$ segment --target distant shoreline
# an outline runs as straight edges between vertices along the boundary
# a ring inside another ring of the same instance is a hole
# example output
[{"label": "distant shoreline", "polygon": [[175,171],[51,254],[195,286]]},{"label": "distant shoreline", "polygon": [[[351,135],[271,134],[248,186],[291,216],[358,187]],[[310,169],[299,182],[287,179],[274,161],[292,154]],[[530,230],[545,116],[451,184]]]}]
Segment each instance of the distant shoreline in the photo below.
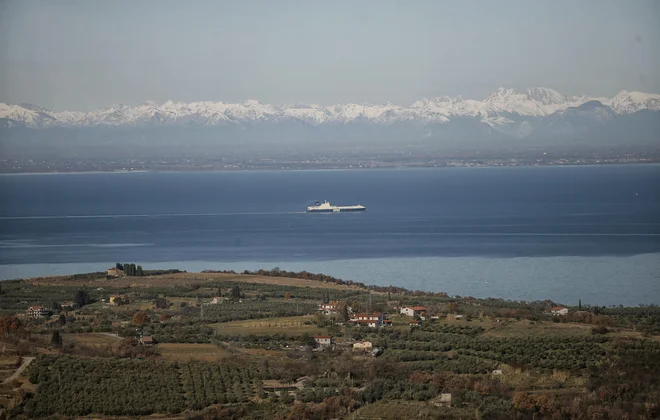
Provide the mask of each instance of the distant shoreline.
[{"label": "distant shoreline", "polygon": [[660,161],[627,162],[618,161],[614,162],[590,162],[560,163],[512,164],[504,165],[465,163],[448,164],[438,165],[423,164],[367,166],[357,166],[317,167],[313,168],[303,167],[275,167],[255,166],[231,168],[219,167],[155,168],[132,170],[114,170],[78,171],[74,170],[66,171],[12,171],[0,172],[0,176],[29,175],[98,174],[120,174],[160,172],[164,173],[187,172],[236,172],[259,171],[280,171],[284,172],[297,171],[332,171],[355,170],[382,170],[429,169],[462,168],[502,168],[523,167],[527,168],[544,167],[569,167],[633,165],[659,165]]}]

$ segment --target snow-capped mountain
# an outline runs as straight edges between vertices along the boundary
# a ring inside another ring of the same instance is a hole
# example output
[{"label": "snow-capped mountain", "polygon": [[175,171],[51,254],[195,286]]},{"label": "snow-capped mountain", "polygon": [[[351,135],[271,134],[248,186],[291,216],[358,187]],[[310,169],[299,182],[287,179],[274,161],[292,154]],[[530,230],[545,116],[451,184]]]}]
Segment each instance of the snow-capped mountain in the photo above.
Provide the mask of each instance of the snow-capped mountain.
[{"label": "snow-capped mountain", "polygon": [[631,114],[643,110],[660,111],[660,95],[637,92],[623,91],[611,99],[580,96],[565,96],[552,89],[538,87],[520,91],[512,89],[499,88],[483,100],[464,99],[460,97],[442,97],[420,100],[407,107],[391,104],[340,104],[332,106],[306,105],[272,105],[253,100],[237,103],[212,102],[208,101],[187,103],[169,101],[159,104],[150,101],[137,106],[116,105],[88,112],[53,112],[37,106],[24,104],[17,105],[0,103],[0,126],[38,128],[61,127],[93,127],[98,126],[133,127],[157,125],[216,125],[259,122],[272,123],[299,121],[310,125],[364,123],[389,125],[404,122],[418,122],[422,124],[446,124],[458,118],[473,118],[495,129],[517,137],[523,137],[530,132],[530,119],[547,117],[595,100],[619,115]]},{"label": "snow-capped mountain", "polygon": [[622,91],[609,101],[605,101],[604,104],[609,105],[617,114],[630,114],[642,110],[652,110],[656,111],[660,110],[660,95],[638,92]]}]

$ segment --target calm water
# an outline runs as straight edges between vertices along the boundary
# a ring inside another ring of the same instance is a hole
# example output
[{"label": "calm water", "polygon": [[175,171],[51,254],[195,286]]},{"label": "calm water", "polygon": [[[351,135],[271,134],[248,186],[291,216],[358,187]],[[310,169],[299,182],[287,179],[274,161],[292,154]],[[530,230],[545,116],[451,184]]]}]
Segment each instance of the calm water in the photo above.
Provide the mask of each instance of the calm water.
[{"label": "calm water", "polygon": [[[403,285],[407,287],[478,296],[500,296],[516,299],[555,299],[571,304],[579,298],[585,303],[614,304],[660,303],[660,165],[534,168],[476,168],[358,171],[332,171],[14,175],[0,176],[0,279],[77,271],[100,270],[117,261],[135,261],[147,267],[175,267],[187,269],[258,268],[308,269],[371,283]],[[353,214],[303,214],[306,204],[325,198],[336,204],[364,204],[368,212]]]}]

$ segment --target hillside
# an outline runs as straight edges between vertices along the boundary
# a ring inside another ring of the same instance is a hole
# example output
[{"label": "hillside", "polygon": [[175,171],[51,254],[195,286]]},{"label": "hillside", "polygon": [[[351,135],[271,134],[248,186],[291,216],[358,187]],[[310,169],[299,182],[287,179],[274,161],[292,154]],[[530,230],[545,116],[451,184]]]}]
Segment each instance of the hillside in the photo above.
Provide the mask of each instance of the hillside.
[{"label": "hillside", "polygon": [[[93,416],[97,418],[264,418],[299,419],[344,418],[400,418],[414,410],[416,418],[619,418],[656,418],[660,413],[658,381],[660,374],[660,312],[657,307],[565,307],[553,301],[515,302],[498,299],[479,299],[385,287],[374,287],[317,274],[262,270],[251,274],[221,273],[146,272],[140,277],[108,277],[105,272],[0,282],[0,381],[7,379],[22,365],[24,370],[0,388],[0,418],[43,418],[51,416]],[[29,306],[45,306],[44,318],[25,317]],[[374,323],[358,321],[366,313],[377,314]]]}]

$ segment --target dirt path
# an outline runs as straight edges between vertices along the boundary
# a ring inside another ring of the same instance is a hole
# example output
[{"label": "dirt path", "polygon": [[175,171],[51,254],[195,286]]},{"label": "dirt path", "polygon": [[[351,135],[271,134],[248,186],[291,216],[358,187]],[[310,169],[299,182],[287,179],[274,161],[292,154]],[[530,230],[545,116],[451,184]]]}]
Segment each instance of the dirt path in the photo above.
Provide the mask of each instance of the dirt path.
[{"label": "dirt path", "polygon": [[98,333],[94,333],[97,334],[103,335],[114,338],[118,340],[120,340],[123,338],[119,336],[120,335],[113,333],[102,332]]},{"label": "dirt path", "polygon": [[22,365],[18,368],[16,372],[9,377],[5,379],[3,383],[9,383],[15,379],[17,379],[20,375],[29,365],[35,358],[36,357],[25,357],[24,356]]}]

